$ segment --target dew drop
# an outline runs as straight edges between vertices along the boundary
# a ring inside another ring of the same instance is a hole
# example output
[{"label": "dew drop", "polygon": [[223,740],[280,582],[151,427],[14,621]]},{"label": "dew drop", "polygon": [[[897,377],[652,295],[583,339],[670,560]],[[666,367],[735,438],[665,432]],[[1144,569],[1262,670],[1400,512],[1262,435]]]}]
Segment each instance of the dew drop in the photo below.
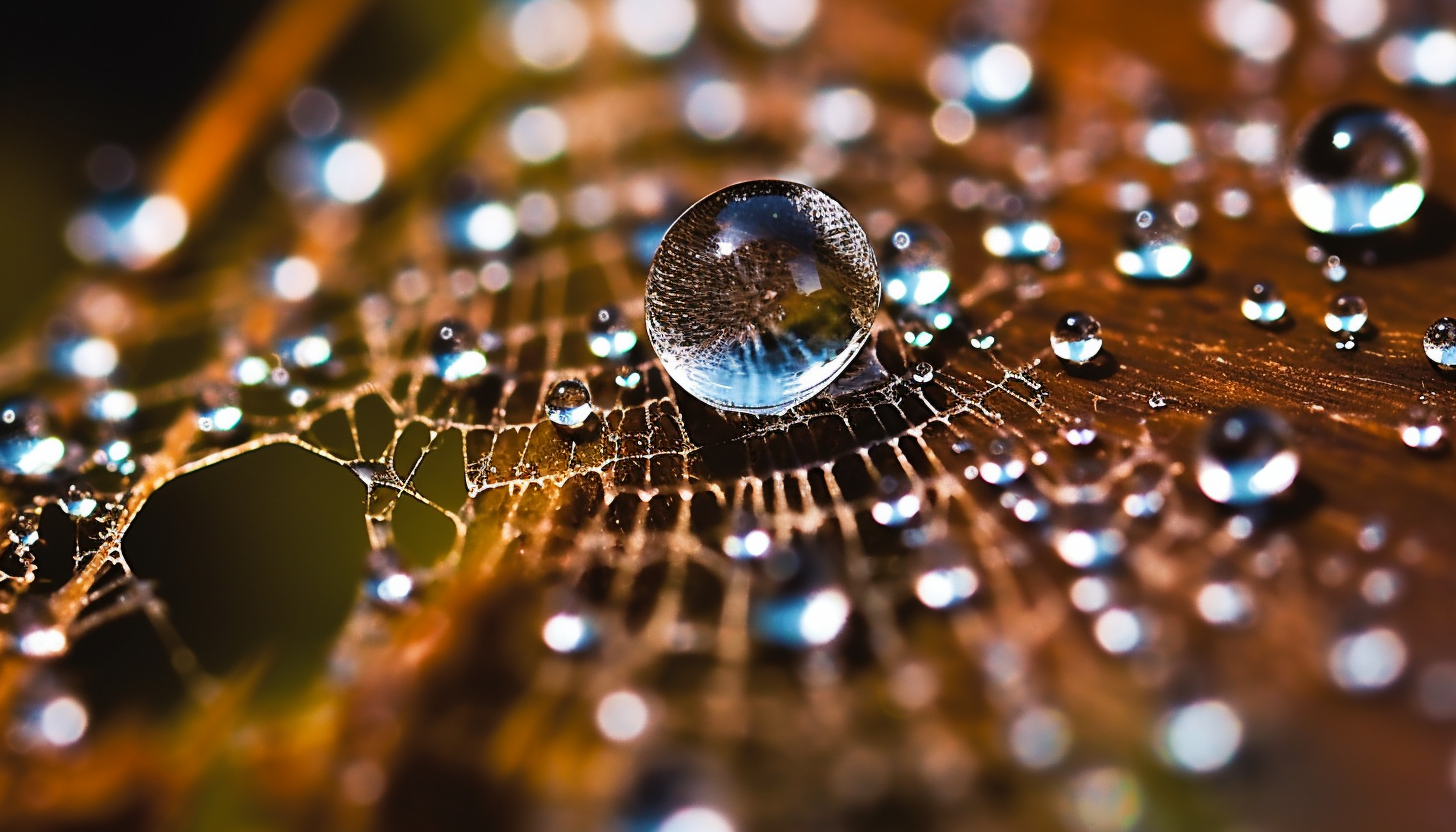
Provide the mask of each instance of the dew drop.
[{"label": "dew drop", "polygon": [[881,276],[885,298],[892,305],[908,307],[925,307],[942,298],[950,287],[949,260],[950,242],[944,233],[933,226],[920,223],[907,223],[894,228],[881,255]]},{"label": "dew drop", "polygon": [[1325,323],[1330,332],[1357,334],[1364,328],[1368,320],[1368,307],[1363,298],[1357,295],[1340,295],[1332,301],[1325,315]]},{"label": "dew drop", "polygon": [[915,383],[924,384],[931,382],[934,377],[934,368],[929,362],[918,362],[912,370],[911,378]]},{"label": "dew drop", "polygon": [[1437,414],[1429,407],[1422,405],[1415,405],[1408,410],[1400,425],[1400,435],[1403,443],[1413,449],[1423,451],[1434,451],[1442,447],[1445,439],[1445,430]]},{"label": "dew drop", "polygon": [[820,393],[842,372],[867,340],[880,300],[880,282],[874,253],[858,223],[837,201],[807,186],[783,181],[753,181],[730,186],[698,202],[673,224],[653,259],[646,288],[647,330],[667,372],[687,392],[718,408],[755,413],[780,413]]},{"label": "dew drop", "polygon": [[1241,310],[1244,317],[1252,322],[1263,325],[1276,324],[1284,319],[1287,309],[1286,304],[1278,290],[1271,283],[1260,282],[1253,285],[1241,302]]},{"label": "dew drop", "polygon": [[1096,441],[1098,435],[1094,418],[1089,415],[1078,415],[1061,427],[1061,434],[1068,444],[1078,447],[1085,447]]},{"label": "dew drop", "polygon": [[1400,225],[1413,216],[1422,203],[1429,174],[1429,148],[1425,134],[1411,118],[1395,110],[1363,104],[1345,104],[1312,114],[1297,133],[1284,176],[1285,193],[1296,216],[1312,231],[1342,235],[1369,234]]},{"label": "dew drop", "polygon": [[1196,479],[1204,494],[1216,502],[1237,506],[1256,504],[1283,493],[1292,485],[1299,470],[1299,458],[1294,448],[1293,433],[1281,417],[1271,412],[1254,408],[1240,408],[1217,416],[1209,424],[1202,437],[1196,464]]},{"label": "dew drop", "polygon": [[[1006,486],[1020,479],[1027,471],[1027,462],[1013,442],[1002,438],[992,439],[987,448],[988,454],[975,469],[980,478],[990,484],[998,486]],[[973,469],[968,469],[967,476],[973,479],[969,471]]]},{"label": "dew drop", "polygon": [[1115,258],[1114,264],[1119,272],[1133,278],[1149,280],[1171,280],[1183,277],[1188,273],[1192,264],[1192,255],[1186,243],[1186,230],[1175,221],[1170,212],[1159,206],[1152,206],[1135,214],[1124,234],[1123,246]]},{"label": "dew drop", "polygon": [[1456,368],[1456,318],[1442,317],[1432,324],[1425,333],[1422,345],[1428,359],[1443,369]]},{"label": "dew drop", "polygon": [[593,414],[590,392],[585,383],[577,379],[563,379],[555,384],[546,396],[545,405],[546,413],[550,421],[561,428],[573,430],[583,428]]},{"label": "dew drop", "polygon": [[1067,312],[1059,318],[1051,333],[1050,342],[1054,353],[1061,359],[1074,364],[1084,364],[1093,360],[1101,351],[1103,344],[1100,323],[1090,315],[1080,312]]},{"label": "dew drop", "polygon": [[1322,270],[1323,276],[1332,283],[1342,282],[1348,276],[1348,270],[1342,263],[1340,257],[1332,255],[1328,259]]},{"label": "dew drop", "polygon": [[589,349],[593,355],[607,359],[621,359],[626,357],[637,344],[637,335],[618,309],[611,307],[605,307],[595,312],[592,316],[587,335]]},{"label": "dew drop", "polygon": [[428,349],[436,373],[447,382],[463,381],[477,376],[484,372],[487,366],[486,356],[475,348],[475,338],[468,324],[454,319],[446,319],[435,326]]}]

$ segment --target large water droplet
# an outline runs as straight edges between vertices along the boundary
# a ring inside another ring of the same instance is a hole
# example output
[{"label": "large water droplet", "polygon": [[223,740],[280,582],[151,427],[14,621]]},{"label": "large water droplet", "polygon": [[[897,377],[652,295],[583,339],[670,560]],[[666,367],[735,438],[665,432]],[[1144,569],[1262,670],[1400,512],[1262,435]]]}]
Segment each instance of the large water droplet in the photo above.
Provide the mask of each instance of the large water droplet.
[{"label": "large water droplet", "polygon": [[1294,447],[1293,435],[1286,423],[1276,414],[1256,408],[1241,408],[1219,415],[1212,420],[1203,435],[1196,466],[1197,481],[1204,494],[1216,502],[1232,505],[1256,504],[1286,491],[1294,481],[1299,469],[1299,459]]},{"label": "large water droplet", "polygon": [[868,338],[880,299],[880,282],[874,254],[861,227],[841,204],[813,188],[785,181],[753,181],[730,186],[698,202],[673,224],[653,259],[646,290],[647,332],[669,375],[690,394],[722,409],[762,413],[781,413],[821,392],[841,373]]},{"label": "large water droplet", "polygon": [[1284,177],[1285,191],[1295,215],[1308,227],[1317,232],[1345,235],[1368,234],[1396,226],[1411,218],[1422,203],[1429,174],[1429,146],[1423,131],[1411,118],[1395,110],[1363,104],[1347,104],[1313,114],[1297,132]]},{"label": "large water droplet", "polygon": [[1091,361],[1100,353],[1103,343],[1100,323],[1090,315],[1080,312],[1067,312],[1059,318],[1051,333],[1050,340],[1053,351],[1059,358],[1074,364],[1084,364]]},{"label": "large water droplet", "polygon": [[1442,317],[1429,327],[1423,339],[1423,348],[1426,355],[1432,362],[1445,369],[1456,368],[1456,318]]}]

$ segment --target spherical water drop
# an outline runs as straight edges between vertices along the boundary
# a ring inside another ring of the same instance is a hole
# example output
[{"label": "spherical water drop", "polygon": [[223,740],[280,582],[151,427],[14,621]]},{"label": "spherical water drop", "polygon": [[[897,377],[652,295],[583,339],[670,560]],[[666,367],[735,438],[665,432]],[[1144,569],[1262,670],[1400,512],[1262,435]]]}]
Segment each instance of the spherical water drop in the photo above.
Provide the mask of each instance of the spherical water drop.
[{"label": "spherical water drop", "polygon": [[30,400],[21,400],[7,404],[0,411],[0,469],[12,474],[24,476],[43,476],[51,473],[63,463],[67,450],[64,440],[50,434],[47,414],[41,403]]},{"label": "spherical water drop", "polygon": [[1334,283],[1342,282],[1348,275],[1348,270],[1342,263],[1340,257],[1331,255],[1328,259],[1322,271],[1322,273],[1327,280]]},{"label": "spherical water drop", "polygon": [[1125,231],[1122,250],[1116,255],[1114,263],[1119,272],[1130,277],[1149,280],[1171,280],[1186,276],[1192,264],[1192,254],[1186,244],[1186,230],[1176,222],[1171,213],[1160,206],[1152,206],[1135,214]]},{"label": "spherical water drop", "polygon": [[1428,359],[1443,369],[1456,369],[1456,318],[1442,317],[1429,327],[1423,339],[1423,348]]},{"label": "spherical water drop", "polygon": [[970,567],[961,565],[926,570],[917,578],[915,585],[915,592],[918,599],[926,606],[932,609],[944,609],[962,603],[972,597],[979,587],[979,579]]},{"label": "spherical water drop", "polygon": [[561,428],[570,429],[583,428],[593,414],[590,392],[586,385],[578,379],[563,379],[555,384],[547,395],[545,402],[546,413],[550,421]]},{"label": "spherical water drop", "polygon": [[885,297],[892,305],[922,307],[930,305],[944,296],[950,286],[949,263],[950,241],[943,232],[933,226],[917,223],[907,223],[896,228],[891,234],[881,258],[881,271]]},{"label": "spherical water drop", "polygon": [[1101,351],[1103,344],[1101,336],[1101,325],[1094,317],[1081,312],[1068,312],[1060,317],[1051,333],[1050,342],[1054,352],[1059,358],[1074,364],[1084,364],[1093,360]]},{"label": "spherical water drop", "polygon": [[428,349],[436,373],[447,382],[463,381],[477,376],[484,372],[487,366],[486,356],[474,347],[475,338],[468,324],[458,320],[446,319],[435,326]]},{"label": "spherical water drop", "polygon": [[620,311],[610,306],[597,311],[592,317],[588,333],[588,346],[592,354],[602,358],[619,359],[626,357],[637,344],[637,335]]},{"label": "spherical water drop", "polygon": [[972,471],[987,483],[998,486],[1007,486],[1023,477],[1027,470],[1027,463],[1024,456],[1012,442],[998,437],[989,443],[987,456],[977,465],[967,469],[967,478],[973,480]]},{"label": "spherical water drop", "polygon": [[1255,283],[1246,295],[1241,304],[1242,315],[1248,320],[1261,325],[1273,325],[1283,320],[1287,310],[1286,304],[1277,290],[1272,284],[1265,282]]},{"label": "spherical water drop", "polygon": [[1445,431],[1438,415],[1430,408],[1423,405],[1416,405],[1409,409],[1400,426],[1400,435],[1404,444],[1413,449],[1424,451],[1431,451],[1441,448],[1445,438]]},{"label": "spherical water drop", "polygon": [[1232,505],[1256,504],[1282,493],[1293,484],[1299,469],[1299,458],[1294,449],[1293,435],[1287,424],[1275,413],[1253,408],[1241,408],[1214,417],[1203,435],[1196,466],[1197,481],[1204,494],[1216,502]]},{"label": "spherical water drop", "polygon": [[1284,177],[1285,192],[1296,216],[1313,231],[1341,235],[1369,234],[1396,226],[1411,218],[1422,203],[1429,174],[1429,146],[1425,135],[1414,121],[1396,110],[1352,103],[1316,113],[1298,131]]},{"label": "spherical water drop", "polygon": [[918,362],[912,370],[911,378],[915,383],[922,384],[926,384],[933,380],[934,374],[934,368],[929,362]]},{"label": "spherical water drop", "polygon": [[783,181],[753,181],[730,186],[698,202],[671,226],[652,262],[646,290],[647,332],[669,375],[689,393],[718,408],[755,413],[781,413],[821,392],[839,375],[865,343],[880,302],[880,282],[874,253],[858,223],[837,201],[807,186]]},{"label": "spherical water drop", "polygon": [[1041,219],[1024,216],[1003,217],[991,224],[983,234],[982,241],[986,251],[994,256],[1012,260],[1037,259],[1060,250],[1061,243],[1051,226]]},{"label": "spherical water drop", "polygon": [[1332,301],[1324,317],[1327,328],[1333,333],[1358,333],[1364,328],[1368,320],[1368,308],[1366,302],[1358,295],[1342,295]]},{"label": "spherical water drop", "polygon": [[881,482],[881,495],[871,508],[871,517],[878,524],[885,527],[898,528],[909,525],[917,520],[922,508],[922,498],[907,484],[897,479],[886,479]]},{"label": "spherical water drop", "polygon": [[620,388],[628,390],[635,390],[640,386],[643,380],[642,374],[638,369],[629,366],[625,366],[620,368],[614,378],[614,383]]},{"label": "spherical water drop", "polygon": [[1060,433],[1068,444],[1078,447],[1086,447],[1096,441],[1098,435],[1095,420],[1091,415],[1080,415],[1074,417],[1060,429]]}]

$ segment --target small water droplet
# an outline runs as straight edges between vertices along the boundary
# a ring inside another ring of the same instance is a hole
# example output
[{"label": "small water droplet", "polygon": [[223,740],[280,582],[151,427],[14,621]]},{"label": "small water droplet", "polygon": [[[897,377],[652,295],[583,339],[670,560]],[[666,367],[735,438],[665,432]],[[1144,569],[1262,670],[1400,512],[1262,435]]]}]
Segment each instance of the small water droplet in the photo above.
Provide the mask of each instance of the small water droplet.
[{"label": "small water droplet", "polygon": [[1312,231],[1344,235],[1366,234],[1397,226],[1409,219],[1423,203],[1429,171],[1429,148],[1425,134],[1413,120],[1397,110],[1361,104],[1345,104],[1321,111],[1310,116],[1297,132],[1293,151],[1284,176],[1285,193],[1296,216]]},{"label": "small water droplet", "polygon": [[921,384],[925,384],[931,382],[934,377],[934,368],[929,362],[919,362],[914,367],[911,375],[912,381]]},{"label": "small water droplet", "polygon": [[1155,393],[1148,397],[1148,404],[1151,409],[1157,410],[1162,409],[1167,406],[1167,400],[1161,393]]},{"label": "small water droplet", "polygon": [[969,567],[962,564],[931,569],[922,572],[915,582],[915,592],[918,599],[926,606],[932,609],[945,609],[963,603],[974,595],[978,590],[980,583],[976,573]]},{"label": "small water droplet", "polygon": [[1219,581],[1206,584],[1197,593],[1196,604],[1200,617],[1209,624],[1221,627],[1241,626],[1248,623],[1252,619],[1254,602],[1252,593],[1245,584],[1237,581]]},{"label": "small water droplet", "polygon": [[1331,282],[1342,282],[1347,276],[1348,272],[1346,267],[1342,263],[1340,257],[1331,255],[1328,259],[1322,271],[1325,278]]},{"label": "small water droplet", "polygon": [[1034,260],[1060,254],[1062,244],[1050,225],[1043,220],[1025,217],[1005,217],[991,224],[984,233],[982,239],[985,249],[994,256],[1010,260]]},{"label": "small water droplet", "polygon": [[1445,439],[1445,430],[1436,412],[1425,405],[1415,405],[1409,409],[1400,426],[1400,435],[1404,444],[1413,449],[1424,451],[1433,451],[1442,447]]},{"label": "small water droplet", "polygon": [[1389,687],[1403,672],[1409,655],[1403,639],[1393,630],[1382,626],[1343,636],[1333,644],[1328,654],[1328,668],[1333,679],[1338,686],[1351,693],[1366,693]]},{"label": "small water droplet", "polygon": [[1325,323],[1330,332],[1357,334],[1364,328],[1368,320],[1368,307],[1363,298],[1357,295],[1347,294],[1335,298],[1331,303],[1325,315]]},{"label": "small water droplet", "polygon": [[1236,712],[1227,704],[1218,700],[1203,700],[1178,707],[1168,712],[1161,721],[1159,733],[1162,739],[1159,750],[1166,761],[1177,768],[1197,774],[1205,774],[1224,768],[1234,757],[1242,744],[1243,725]]},{"label": "small water droplet", "polygon": [[577,379],[564,379],[559,381],[551,388],[545,400],[545,407],[548,418],[552,423],[563,429],[574,430],[583,428],[593,414],[590,392],[585,383]]},{"label": "small water droplet", "polygon": [[921,497],[909,484],[896,478],[888,478],[880,482],[880,496],[871,508],[871,517],[878,525],[894,528],[905,527],[918,520],[922,507]]},{"label": "small water droplet", "polygon": [[1115,258],[1115,266],[1119,272],[1133,278],[1153,280],[1169,280],[1186,276],[1192,264],[1192,254],[1186,244],[1186,230],[1173,219],[1170,212],[1159,206],[1152,206],[1137,213],[1125,232],[1122,249]]},{"label": "small water droplet", "polygon": [[1241,303],[1241,311],[1245,318],[1255,323],[1266,325],[1275,324],[1283,320],[1287,310],[1286,305],[1280,293],[1271,283],[1259,282],[1250,289]]},{"label": "small water droplet", "polygon": [[[988,444],[986,456],[975,469],[980,478],[993,485],[1006,486],[1021,478],[1026,473],[1028,466],[1025,457],[1014,443],[1007,439],[997,437]],[[975,479],[968,468],[967,478]]]},{"label": "small water droplet", "polygon": [[1204,494],[1216,502],[1232,505],[1247,505],[1259,503],[1284,492],[1292,485],[1299,471],[1299,459],[1294,447],[1293,433],[1281,417],[1271,412],[1254,408],[1241,408],[1218,415],[1209,423],[1201,439],[1196,466],[1197,481]]},{"label": "small water droplet", "polygon": [[970,336],[970,343],[973,348],[981,350],[990,350],[995,344],[996,339],[993,333],[982,331],[978,331]]},{"label": "small water droplet", "polygon": [[446,319],[435,326],[428,349],[436,373],[446,382],[456,382],[476,377],[486,370],[487,362],[485,355],[474,347],[475,337],[469,325],[460,320]]},{"label": "small water droplet", "polygon": [[1088,314],[1080,312],[1067,312],[1059,318],[1051,333],[1050,342],[1054,352],[1059,358],[1074,364],[1084,364],[1094,359],[1102,349],[1101,326],[1097,320]]},{"label": "small water droplet", "polygon": [[589,349],[593,355],[605,359],[620,360],[629,355],[637,343],[638,339],[636,334],[619,310],[613,307],[604,307],[593,314],[587,336]]},{"label": "small water droplet", "polygon": [[1423,339],[1423,349],[1428,359],[1443,369],[1456,368],[1456,319],[1448,317],[1441,317],[1429,327]]},{"label": "small water droplet", "polygon": [[620,368],[614,377],[614,383],[622,389],[633,390],[637,389],[643,381],[643,377],[640,371],[633,367],[624,367]]},{"label": "small water droplet", "polygon": [[904,223],[893,230],[881,255],[881,276],[885,298],[891,304],[904,307],[924,307],[934,303],[945,295],[950,286],[950,240],[940,229],[924,223]]},{"label": "small water droplet", "polygon": [[1085,447],[1095,442],[1098,436],[1094,417],[1090,415],[1079,415],[1074,417],[1061,427],[1060,432],[1063,438],[1071,445],[1079,447]]},{"label": "small water droplet", "polygon": [[1358,343],[1354,335],[1349,332],[1342,331],[1336,333],[1333,345],[1335,350],[1340,351],[1351,351],[1357,349]]}]

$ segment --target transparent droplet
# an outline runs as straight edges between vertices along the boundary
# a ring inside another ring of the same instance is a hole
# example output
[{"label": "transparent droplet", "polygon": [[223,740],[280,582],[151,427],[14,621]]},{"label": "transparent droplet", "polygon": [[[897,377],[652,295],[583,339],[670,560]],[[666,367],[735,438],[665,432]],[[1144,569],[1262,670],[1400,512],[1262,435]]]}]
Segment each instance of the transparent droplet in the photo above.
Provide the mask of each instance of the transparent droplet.
[{"label": "transparent droplet", "polygon": [[798,648],[819,646],[830,643],[839,635],[847,621],[850,611],[849,601],[843,592],[834,588],[823,588],[802,593],[793,592],[775,596],[759,603],[754,612],[754,629],[759,638],[778,645]]},{"label": "transparent droplet", "polygon": [[1294,448],[1294,438],[1291,430],[1281,417],[1271,412],[1254,408],[1239,408],[1214,417],[1205,430],[1201,440],[1196,466],[1197,481],[1204,494],[1216,502],[1232,505],[1256,504],[1282,493],[1292,485],[1299,471],[1299,457]]},{"label": "transparent droplet", "polygon": [[1430,28],[1402,31],[1391,35],[1380,47],[1377,58],[1380,69],[1389,79],[1397,83],[1420,87],[1447,87],[1456,82],[1456,32],[1446,28]]},{"label": "transparent droplet", "polygon": [[1368,307],[1363,298],[1357,295],[1340,295],[1332,301],[1324,317],[1326,325],[1330,332],[1357,334],[1364,328],[1368,320]]},{"label": "transparent droplet", "polygon": [[1404,444],[1413,449],[1427,451],[1439,449],[1443,445],[1445,437],[1444,427],[1435,411],[1425,405],[1417,405],[1410,408],[1400,424],[1400,435]]},{"label": "transparent droplet", "polygon": [[1287,306],[1281,295],[1273,284],[1266,282],[1260,282],[1253,285],[1241,302],[1241,310],[1244,317],[1250,321],[1263,325],[1275,324],[1283,320],[1287,311]]},{"label": "transparent droplet", "polygon": [[1345,41],[1357,41],[1375,34],[1385,22],[1387,11],[1387,0],[1317,0],[1316,10],[1320,20],[1337,39]]},{"label": "transparent droplet", "polygon": [[969,566],[957,565],[926,570],[916,579],[915,588],[916,597],[926,606],[932,609],[945,609],[963,603],[974,595],[979,587],[979,580],[976,574]]},{"label": "transparent droplet", "polygon": [[593,314],[587,336],[589,348],[592,354],[602,358],[615,359],[625,358],[637,344],[637,335],[620,311],[613,307],[605,307]]},{"label": "transparent droplet", "polygon": [[950,285],[949,263],[950,241],[942,231],[932,226],[919,223],[905,223],[894,229],[882,253],[880,263],[884,294],[887,301],[896,306],[926,307],[945,295]]},{"label": "transparent droplet", "polygon": [[125,422],[135,415],[139,403],[134,393],[125,390],[112,389],[99,392],[90,398],[87,404],[87,412],[93,419],[114,424]]},{"label": "transparent droplet", "polygon": [[1159,732],[1161,736],[1160,751],[1164,759],[1173,766],[1193,773],[1204,774],[1224,768],[1232,760],[1242,744],[1243,726],[1238,714],[1227,704],[1218,700],[1201,700],[1174,709],[1162,718]]},{"label": "transparent droplet", "polygon": [[880,282],[874,253],[858,223],[837,201],[807,186],[783,181],[752,181],[731,186],[700,201],[673,224],[653,259],[646,290],[647,332],[666,370],[687,392],[718,408],[748,412],[781,413],[823,391],[844,369],[867,340],[880,300]]},{"label": "transparent droplet", "polygon": [[1253,613],[1253,596],[1247,586],[1237,581],[1224,581],[1205,584],[1199,591],[1195,601],[1200,617],[1209,624],[1223,627],[1236,626],[1248,623]]},{"label": "transparent droplet", "polygon": [[1074,417],[1060,429],[1061,434],[1068,444],[1078,447],[1085,447],[1096,441],[1098,435],[1094,418],[1089,415],[1080,415]]},{"label": "transparent droplet", "polygon": [[771,534],[753,517],[745,513],[739,513],[729,523],[729,531],[724,536],[721,548],[726,555],[736,560],[763,558],[769,555],[773,542]]},{"label": "transparent droplet", "polygon": [[549,649],[559,654],[572,654],[579,653],[592,647],[598,641],[598,630],[591,618],[578,612],[561,611],[548,618],[542,628],[542,639]]},{"label": "transparent droplet", "polygon": [[1093,360],[1102,351],[1101,324],[1090,315],[1080,312],[1067,312],[1059,318],[1051,333],[1050,340],[1053,351],[1057,357],[1074,364],[1084,364]]},{"label": "transparent droplet", "polygon": [[1442,317],[1432,324],[1425,333],[1422,345],[1427,358],[1443,369],[1456,368],[1456,318]]},{"label": "transparent droplet", "polygon": [[1032,87],[1034,71],[1033,64],[1027,52],[1017,44],[995,39],[982,39],[963,44],[936,56],[929,69],[927,79],[932,94],[942,100],[958,100],[975,114],[997,114],[1013,109],[1025,100]]},{"label": "transparent droplet", "polygon": [[628,366],[624,366],[618,370],[614,378],[615,385],[620,388],[628,390],[635,390],[640,386],[643,380],[642,374],[638,369]]},{"label": "transparent droplet", "polygon": [[1114,263],[1119,272],[1130,277],[1151,280],[1170,280],[1186,276],[1192,264],[1192,254],[1186,243],[1186,230],[1175,221],[1170,212],[1160,206],[1152,205],[1133,215],[1124,234],[1122,250],[1116,255]]},{"label": "transparent droplet", "polygon": [[65,228],[65,239],[68,247],[77,258],[87,263],[110,265],[135,270],[150,266],[175,249],[185,237],[189,221],[187,209],[178,199],[169,195],[135,195],[122,192],[106,195],[73,216]]},{"label": "transparent droplet", "polygon": [[34,400],[20,400],[10,402],[0,409],[0,468],[12,474],[24,476],[42,476],[52,473],[61,465],[67,453],[66,442],[50,433],[49,422],[44,406]]},{"label": "transparent droplet", "polygon": [[1377,627],[1342,637],[1333,644],[1328,654],[1328,667],[1332,678],[1339,687],[1353,693],[1371,692],[1388,687],[1403,673],[1409,655],[1404,641],[1396,631],[1383,627]]},{"label": "transparent droplet", "polygon": [[1060,250],[1061,243],[1050,225],[1040,219],[1025,217],[1007,218],[998,220],[989,226],[982,236],[983,247],[993,256],[1014,260],[1028,259],[1033,260],[1044,257]]},{"label": "transparent droplet", "polygon": [[432,333],[428,351],[436,373],[446,382],[457,382],[476,377],[487,369],[486,356],[475,347],[475,335],[467,323],[454,319],[447,319],[437,324]]},{"label": "transparent droplet", "polygon": [[55,345],[50,356],[52,365],[59,373],[85,379],[104,379],[118,367],[120,355],[116,345],[104,337],[91,337],[66,339]]},{"label": "transparent droplet", "polygon": [[1342,263],[1340,257],[1331,255],[1322,270],[1323,276],[1331,282],[1341,282],[1348,276],[1348,270]]},{"label": "transparent droplet", "polygon": [[632,741],[640,737],[649,726],[651,713],[646,702],[640,694],[630,690],[620,690],[604,695],[599,702],[595,714],[596,725],[604,737],[614,742],[623,743]]},{"label": "transparent droplet", "polygon": [[393,567],[376,570],[366,583],[365,590],[369,599],[380,606],[388,608],[398,608],[404,606],[409,600],[415,589],[415,582],[408,573]]},{"label": "transparent droplet", "polygon": [[1343,235],[1369,234],[1396,226],[1411,218],[1423,202],[1429,174],[1429,149],[1426,137],[1417,124],[1407,116],[1393,109],[1350,103],[1313,114],[1298,131],[1283,179],[1287,196],[1295,215],[1312,231]]},{"label": "transparent droplet", "polygon": [[1120,530],[1113,528],[1071,528],[1057,529],[1052,535],[1052,543],[1060,558],[1069,565],[1081,569],[1089,569],[1105,565],[1120,555],[1126,545],[1126,538]]},{"label": "transparent droplet", "polygon": [[888,478],[880,482],[880,496],[871,508],[871,517],[878,525],[894,528],[899,528],[909,525],[917,520],[922,508],[922,499],[909,484],[894,478]]},{"label": "transparent droplet", "polygon": [[921,384],[929,383],[934,377],[934,368],[929,362],[919,362],[913,367],[911,375],[912,381]]},{"label": "transparent droplet", "polygon": [[593,414],[590,392],[585,383],[577,379],[563,379],[555,384],[547,395],[545,402],[546,415],[551,422],[563,428],[574,429],[583,427]]},{"label": "transparent droplet", "polygon": [[447,206],[442,217],[446,239],[456,251],[494,253],[507,249],[517,238],[519,228],[515,210],[505,202],[469,199]]},{"label": "transparent droplet", "polygon": [[989,484],[1000,486],[1009,485],[1024,476],[1028,466],[1025,458],[1014,443],[1001,437],[993,440],[987,445],[987,456],[977,465],[966,470],[967,478],[972,479],[978,476]]}]

